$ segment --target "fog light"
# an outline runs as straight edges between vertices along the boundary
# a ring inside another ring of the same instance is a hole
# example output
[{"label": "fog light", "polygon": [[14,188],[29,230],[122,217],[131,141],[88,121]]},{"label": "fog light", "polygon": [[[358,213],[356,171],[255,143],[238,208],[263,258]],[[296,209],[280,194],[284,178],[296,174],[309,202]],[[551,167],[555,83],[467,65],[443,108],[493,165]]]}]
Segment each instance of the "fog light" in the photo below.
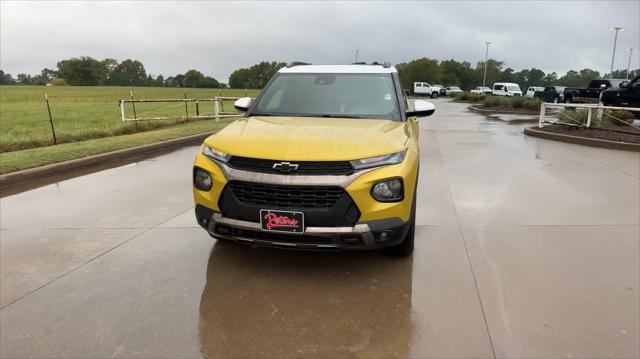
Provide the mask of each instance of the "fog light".
[{"label": "fog light", "polygon": [[194,170],[194,186],[198,189],[203,191],[207,191],[211,190],[213,183],[212,179],[209,173],[202,169],[196,167]]},{"label": "fog light", "polygon": [[390,239],[390,233],[389,231],[385,231],[379,234],[379,241],[386,241]]},{"label": "fog light", "polygon": [[395,179],[390,179],[379,182],[374,185],[371,191],[372,197],[378,201],[383,202],[394,202],[399,201],[403,199],[403,184],[401,178],[393,178]]}]

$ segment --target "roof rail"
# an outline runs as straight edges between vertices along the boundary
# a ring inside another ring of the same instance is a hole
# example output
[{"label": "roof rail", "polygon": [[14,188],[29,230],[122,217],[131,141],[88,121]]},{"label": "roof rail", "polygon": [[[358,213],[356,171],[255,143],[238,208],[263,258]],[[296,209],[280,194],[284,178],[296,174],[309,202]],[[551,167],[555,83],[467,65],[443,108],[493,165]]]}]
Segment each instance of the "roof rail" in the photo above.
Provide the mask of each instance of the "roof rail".
[{"label": "roof rail", "polygon": [[366,65],[377,66],[381,66],[384,68],[389,68],[391,67],[391,63],[387,61],[386,61],[382,63],[378,63],[377,61],[370,64],[365,63],[367,62],[361,61],[363,62],[355,62],[351,64],[356,65]]},{"label": "roof rail", "polygon": [[293,61],[293,62],[288,63],[286,67],[289,68],[302,65],[312,65],[309,63],[297,61]]}]

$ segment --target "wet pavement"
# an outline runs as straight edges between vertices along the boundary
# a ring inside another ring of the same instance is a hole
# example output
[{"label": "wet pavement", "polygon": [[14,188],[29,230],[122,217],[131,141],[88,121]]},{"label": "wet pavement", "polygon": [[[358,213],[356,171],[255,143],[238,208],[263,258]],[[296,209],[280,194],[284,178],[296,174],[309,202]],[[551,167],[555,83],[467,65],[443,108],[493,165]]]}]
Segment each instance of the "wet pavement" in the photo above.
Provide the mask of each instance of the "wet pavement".
[{"label": "wet pavement", "polygon": [[0,199],[0,357],[99,358],[113,357],[178,358],[221,357],[290,357],[545,358],[550,357],[637,358],[640,354],[640,154],[568,144],[524,136],[521,124],[508,124],[468,112],[465,105],[438,99],[436,116],[421,120],[421,174],[418,192],[416,248],[413,258],[389,258],[376,253],[314,253],[255,248],[214,241],[195,224],[190,184],[191,164],[197,147],[189,147],[148,160],[71,179]]}]

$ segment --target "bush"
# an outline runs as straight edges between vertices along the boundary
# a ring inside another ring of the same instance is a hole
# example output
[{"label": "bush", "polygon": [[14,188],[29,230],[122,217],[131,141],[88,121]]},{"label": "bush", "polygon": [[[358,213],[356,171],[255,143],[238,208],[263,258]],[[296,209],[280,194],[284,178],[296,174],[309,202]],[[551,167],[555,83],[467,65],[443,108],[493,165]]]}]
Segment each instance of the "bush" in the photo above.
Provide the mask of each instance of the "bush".
[{"label": "bush", "polygon": [[563,109],[558,115],[558,122],[560,123],[576,125],[586,125],[587,121],[588,111],[584,110],[578,110],[578,111],[571,109]]},{"label": "bush", "polygon": [[[586,126],[588,117],[588,110],[582,109],[578,110],[568,109],[564,109],[558,115],[559,124],[560,123],[575,125],[581,125]],[[609,129],[621,125],[621,123],[606,114],[599,118],[597,110],[592,110],[592,114],[590,127],[604,129]],[[626,110],[621,112],[627,112]]]},{"label": "bush", "polygon": [[503,98],[494,96],[488,96],[484,98],[483,105],[486,107],[494,107],[503,106],[504,102],[503,103]]},{"label": "bush", "polygon": [[509,97],[493,96],[489,96],[484,99],[483,103],[485,107],[497,107],[516,108],[520,108],[532,110],[538,110],[540,107],[540,101],[536,99],[529,99],[522,97]]},{"label": "bush", "polygon": [[622,121],[621,122],[616,120],[616,119],[611,118],[611,120],[615,123],[617,121],[618,125],[622,125],[622,122],[627,123],[627,124],[631,124],[635,118],[634,114],[630,111],[622,110],[614,110],[609,112],[610,115]]},{"label": "bush", "polygon": [[526,109],[533,110],[540,110],[541,102],[540,100],[536,99],[527,99],[522,102],[522,107]]},{"label": "bush", "polygon": [[483,94],[479,94],[467,92],[463,92],[461,93],[455,93],[451,95],[456,99],[464,101],[472,102],[473,103],[477,102],[482,101],[487,97]]}]

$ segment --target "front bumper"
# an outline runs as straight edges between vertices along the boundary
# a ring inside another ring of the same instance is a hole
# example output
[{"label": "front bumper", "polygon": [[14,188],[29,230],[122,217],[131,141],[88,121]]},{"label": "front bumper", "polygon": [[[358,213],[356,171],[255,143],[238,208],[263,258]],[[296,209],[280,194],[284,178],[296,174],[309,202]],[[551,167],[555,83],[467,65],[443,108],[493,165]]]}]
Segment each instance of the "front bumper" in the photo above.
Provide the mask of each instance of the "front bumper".
[{"label": "front bumper", "polygon": [[405,237],[409,229],[409,223],[404,223],[398,218],[374,221],[367,223],[359,223],[351,227],[306,227],[305,232],[296,234],[262,230],[259,223],[245,221],[223,217],[220,213],[198,206],[196,212],[200,225],[207,230],[210,235],[219,238],[248,244],[283,248],[315,250],[368,250],[382,248],[399,244]]},{"label": "front bumper", "polygon": [[[198,154],[194,165],[210,173],[213,179],[213,187],[208,192],[194,188],[197,222],[215,237],[260,245],[312,249],[374,249],[399,244],[408,232],[417,176],[418,160],[417,153],[408,151],[404,161],[398,164],[363,170],[349,175],[281,175],[243,171],[215,161]],[[329,209],[299,208],[294,205],[289,208],[268,204],[247,206],[245,202],[231,201],[226,196],[226,188],[235,181],[251,182],[259,184],[283,186],[324,186],[341,187],[344,191],[347,205],[343,206],[341,201]],[[305,232],[293,234],[261,230],[258,213],[260,208],[300,211],[305,213]],[[370,194],[372,186],[382,179],[401,177],[404,183],[404,199],[398,202],[378,202]]]}]

